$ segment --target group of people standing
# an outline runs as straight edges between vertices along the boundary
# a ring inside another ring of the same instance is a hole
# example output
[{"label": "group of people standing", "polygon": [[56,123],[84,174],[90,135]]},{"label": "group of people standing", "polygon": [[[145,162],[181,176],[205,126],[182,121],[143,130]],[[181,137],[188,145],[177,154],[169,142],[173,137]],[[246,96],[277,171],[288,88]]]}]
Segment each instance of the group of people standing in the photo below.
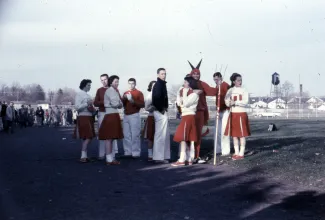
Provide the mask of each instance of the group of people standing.
[{"label": "group of people standing", "polygon": [[[129,90],[120,95],[118,88],[119,84],[119,77],[115,75],[109,77],[106,73],[100,76],[103,87],[98,89],[94,101],[87,92],[91,89],[91,80],[86,79],[82,80],[79,87],[80,91],[76,96],[75,107],[78,112],[76,128],[74,133],[75,137],[83,140],[80,161],[84,163],[89,161],[87,153],[87,148],[91,140],[96,136],[94,126],[94,116],[98,107],[98,118],[99,160],[106,160],[106,165],[117,165],[121,163],[114,158],[117,151],[117,139],[123,139],[124,156],[138,158],[141,152],[141,124],[140,111],[142,107],[149,112],[142,134],[144,138],[148,140],[148,161],[161,161],[170,159],[170,139],[168,113],[169,104],[166,83],[166,72],[165,68],[158,68],[157,73],[157,80],[150,82],[148,86],[148,94],[145,100],[143,93],[136,89],[136,81],[133,77],[128,80]],[[200,69],[202,59],[196,67],[189,63],[193,71],[185,76],[183,86],[179,89],[177,97],[177,104],[180,108],[181,121],[177,128],[173,140],[179,143],[179,159],[171,166],[178,166],[191,165],[200,161],[200,148],[202,136],[202,127],[208,123],[209,115],[206,96],[216,96],[218,109],[217,116],[219,128],[216,133],[217,153],[227,157],[230,153],[230,137],[233,137],[235,153],[231,156],[233,160],[243,159],[246,145],[245,137],[250,135],[249,123],[246,108],[248,101],[248,93],[242,86],[242,78],[240,74],[234,73],[231,77],[231,86],[223,81],[221,73],[217,72],[213,76],[217,87],[211,87],[206,83],[200,80]],[[124,107],[123,127],[118,112]]]},{"label": "group of people standing", "polygon": [[34,122],[34,116],[35,112],[31,105],[21,105],[21,108],[17,109],[14,107],[14,103],[12,102],[11,101],[8,105],[6,101],[2,103],[0,101],[1,111],[1,117],[0,130],[2,130],[8,133],[13,133],[15,125],[20,125],[21,128],[25,128],[28,126],[33,126]]}]

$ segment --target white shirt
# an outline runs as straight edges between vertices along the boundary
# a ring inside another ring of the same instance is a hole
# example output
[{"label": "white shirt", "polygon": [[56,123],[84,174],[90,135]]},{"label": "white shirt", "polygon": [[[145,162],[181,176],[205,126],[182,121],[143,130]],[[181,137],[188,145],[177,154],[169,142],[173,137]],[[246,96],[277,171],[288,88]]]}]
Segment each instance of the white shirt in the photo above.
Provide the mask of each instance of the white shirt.
[{"label": "white shirt", "polygon": [[88,101],[93,99],[91,97],[86,91],[80,90],[77,94],[75,98],[75,108],[77,111],[78,112],[78,116],[92,116],[92,112],[89,111],[87,107],[88,107]]},{"label": "white shirt", "polygon": [[[188,88],[184,88],[182,87],[178,92],[177,95],[177,105],[181,107],[182,115],[182,116],[191,115],[195,115],[196,113],[198,103],[199,99],[199,95],[195,93],[194,92],[189,95],[187,95],[189,90]],[[182,98],[180,95],[180,92],[182,88],[183,90]]]},{"label": "white shirt", "polygon": [[124,106],[122,102],[119,94],[113,87],[109,87],[106,91],[104,97],[105,114],[108,114],[119,113],[118,109]]},{"label": "white shirt", "polygon": [[[247,106],[249,101],[249,97],[248,93],[245,88],[239,87],[233,87],[229,89],[225,97],[225,104],[229,107],[231,107],[231,112],[241,113],[242,112],[246,112]],[[235,106],[230,106],[230,102],[231,100],[235,102]]]},{"label": "white shirt", "polygon": [[154,106],[152,104],[152,92],[149,92],[146,98],[145,103],[145,110],[149,112],[149,116],[153,116],[154,108]]}]

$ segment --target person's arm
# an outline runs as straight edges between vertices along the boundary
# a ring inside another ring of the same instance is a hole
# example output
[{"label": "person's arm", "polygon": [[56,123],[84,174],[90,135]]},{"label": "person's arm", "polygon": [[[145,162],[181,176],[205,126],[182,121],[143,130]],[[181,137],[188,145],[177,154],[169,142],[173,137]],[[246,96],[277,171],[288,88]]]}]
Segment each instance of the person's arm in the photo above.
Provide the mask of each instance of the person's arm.
[{"label": "person's arm", "polygon": [[88,103],[84,101],[83,97],[81,95],[77,94],[75,100],[75,108],[78,112],[82,111],[87,108],[88,104]]},{"label": "person's arm", "polygon": [[158,82],[153,86],[152,93],[152,105],[154,106],[157,111],[162,112],[164,109],[163,105],[165,104],[162,101],[162,89],[159,83]]},{"label": "person's arm", "polygon": [[11,114],[10,109],[11,108],[7,107],[6,112],[6,118],[11,119]]},{"label": "person's arm", "polygon": [[122,107],[123,105],[123,104],[118,93],[115,91],[111,90],[109,91],[110,101],[111,107],[118,109]]},{"label": "person's arm", "polygon": [[227,107],[231,107],[232,103],[231,98],[231,90],[230,88],[227,92],[226,96],[225,97],[225,103]]},{"label": "person's arm", "polygon": [[154,110],[154,106],[152,104],[152,94],[150,93],[146,99],[145,104],[145,110],[149,112],[155,111]]},{"label": "person's arm", "polygon": [[145,106],[144,98],[143,93],[139,91],[139,92],[138,96],[133,99],[133,98],[132,96],[133,101],[133,105],[134,104],[139,108],[144,108]]},{"label": "person's arm", "polygon": [[182,105],[182,98],[180,94],[180,93],[183,88],[182,86],[177,92],[176,101],[177,105],[180,106]]},{"label": "person's arm", "polygon": [[217,94],[218,89],[213,87],[211,87],[206,83],[202,81],[201,80],[201,84],[203,88],[203,90],[206,96],[216,96]]},{"label": "person's arm", "polygon": [[93,103],[95,107],[103,107],[104,106],[104,102],[100,100],[100,96],[99,91],[101,90],[98,89],[96,93],[95,100],[94,98],[94,103]]},{"label": "person's arm", "polygon": [[187,99],[183,100],[183,107],[187,108],[193,105],[198,103],[199,97],[199,95],[195,93],[193,93],[189,95]]},{"label": "person's arm", "polygon": [[122,99],[123,106],[126,106],[128,100],[125,96],[127,92],[125,92],[122,97],[121,99]]}]

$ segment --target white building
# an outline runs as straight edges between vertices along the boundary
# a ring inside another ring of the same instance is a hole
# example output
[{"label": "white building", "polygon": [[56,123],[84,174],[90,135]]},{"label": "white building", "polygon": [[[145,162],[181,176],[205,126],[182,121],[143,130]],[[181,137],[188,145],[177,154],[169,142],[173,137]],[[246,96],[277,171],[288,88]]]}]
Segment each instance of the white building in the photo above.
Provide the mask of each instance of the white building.
[{"label": "white building", "polygon": [[286,108],[286,103],[283,99],[279,98],[276,98],[272,100],[267,103],[268,107],[268,108],[273,109],[279,109],[283,108],[282,109]]}]

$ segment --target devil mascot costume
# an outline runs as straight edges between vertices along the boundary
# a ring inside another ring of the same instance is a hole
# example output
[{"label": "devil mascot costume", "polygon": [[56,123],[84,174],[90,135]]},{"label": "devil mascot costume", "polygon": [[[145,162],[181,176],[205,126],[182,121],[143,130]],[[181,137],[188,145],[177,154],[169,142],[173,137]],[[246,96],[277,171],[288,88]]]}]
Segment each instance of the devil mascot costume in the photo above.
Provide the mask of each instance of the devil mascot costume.
[{"label": "devil mascot costume", "polygon": [[197,130],[197,141],[195,144],[195,162],[203,163],[202,162],[200,158],[200,149],[202,134],[202,130],[204,125],[207,125],[209,118],[209,112],[206,99],[206,96],[213,96],[215,97],[217,93],[217,88],[210,87],[208,84],[200,80],[200,70],[199,70],[202,60],[201,58],[201,60],[195,68],[189,61],[188,61],[192,69],[191,73],[190,73],[192,77],[196,80],[197,80],[199,89],[203,91],[199,96],[199,101],[197,107],[196,115],[195,115]]}]

